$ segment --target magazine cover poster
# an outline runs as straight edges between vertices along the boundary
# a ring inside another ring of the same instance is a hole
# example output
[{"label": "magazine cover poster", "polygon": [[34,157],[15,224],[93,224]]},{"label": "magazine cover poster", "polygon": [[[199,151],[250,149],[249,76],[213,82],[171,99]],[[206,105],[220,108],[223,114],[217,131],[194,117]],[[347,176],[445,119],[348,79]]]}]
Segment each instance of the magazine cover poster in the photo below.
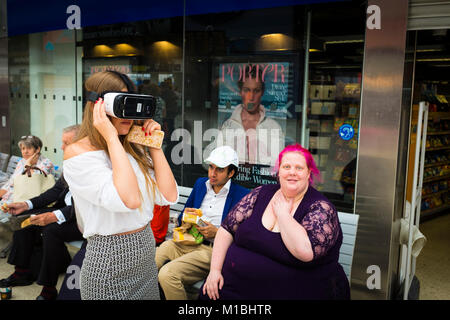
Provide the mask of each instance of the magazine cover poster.
[{"label": "magazine cover poster", "polygon": [[241,104],[242,100],[238,85],[239,80],[244,81],[248,75],[249,69],[253,68],[260,75],[265,87],[261,102],[265,109],[266,117],[271,118],[277,121],[285,133],[286,127],[286,118],[288,99],[288,90],[292,85],[289,74],[289,62],[268,62],[266,63],[228,63],[219,65],[219,85],[218,124],[219,128],[222,126],[223,122],[229,118],[237,105]]}]

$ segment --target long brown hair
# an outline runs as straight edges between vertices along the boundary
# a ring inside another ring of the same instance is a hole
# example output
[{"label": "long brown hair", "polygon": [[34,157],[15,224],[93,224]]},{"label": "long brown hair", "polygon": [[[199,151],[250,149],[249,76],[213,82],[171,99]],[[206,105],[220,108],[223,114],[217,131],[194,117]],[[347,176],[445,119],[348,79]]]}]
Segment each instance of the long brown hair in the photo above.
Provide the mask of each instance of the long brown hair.
[{"label": "long brown hair", "polygon": [[[126,88],[126,85],[119,75],[118,75],[113,72],[105,71],[92,74],[85,82],[85,89],[91,92],[95,92],[99,94],[106,91],[121,91]],[[94,102],[87,101],[83,115],[83,119],[76,140],[77,141],[87,136],[92,146],[96,149],[105,151],[109,155],[107,144],[103,137],[93,125],[93,112]],[[154,182],[149,173],[149,169],[153,169],[153,165],[151,159],[148,149],[128,142],[126,136],[118,136],[126,152],[130,154],[135,159],[144,175],[146,182],[147,193],[148,193],[151,186],[153,197],[155,196]]]}]

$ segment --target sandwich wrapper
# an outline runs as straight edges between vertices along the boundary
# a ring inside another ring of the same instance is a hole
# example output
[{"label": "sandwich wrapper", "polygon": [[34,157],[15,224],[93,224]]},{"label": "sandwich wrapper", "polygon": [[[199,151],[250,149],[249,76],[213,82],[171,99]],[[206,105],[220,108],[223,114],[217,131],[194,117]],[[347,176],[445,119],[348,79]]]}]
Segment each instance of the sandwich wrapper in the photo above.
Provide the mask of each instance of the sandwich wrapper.
[{"label": "sandwich wrapper", "polygon": [[196,225],[199,219],[202,214],[200,209],[197,209],[199,215],[195,215],[191,214],[183,213],[182,222],[181,226],[173,229],[173,241],[189,245],[197,245],[202,243],[204,238],[202,234],[197,230]]}]

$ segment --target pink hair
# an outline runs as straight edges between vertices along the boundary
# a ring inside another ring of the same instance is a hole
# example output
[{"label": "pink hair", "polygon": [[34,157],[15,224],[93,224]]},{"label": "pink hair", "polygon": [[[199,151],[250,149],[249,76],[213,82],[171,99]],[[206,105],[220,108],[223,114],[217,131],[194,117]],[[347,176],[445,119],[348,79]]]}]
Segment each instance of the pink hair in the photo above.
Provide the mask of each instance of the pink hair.
[{"label": "pink hair", "polygon": [[313,185],[315,181],[321,182],[320,173],[316,165],[313,157],[309,151],[301,146],[300,144],[296,143],[297,144],[288,145],[281,151],[275,164],[274,173],[278,174],[281,162],[284,155],[289,152],[297,152],[301,153],[304,157],[306,161],[307,166],[311,173],[309,179],[309,183]]}]

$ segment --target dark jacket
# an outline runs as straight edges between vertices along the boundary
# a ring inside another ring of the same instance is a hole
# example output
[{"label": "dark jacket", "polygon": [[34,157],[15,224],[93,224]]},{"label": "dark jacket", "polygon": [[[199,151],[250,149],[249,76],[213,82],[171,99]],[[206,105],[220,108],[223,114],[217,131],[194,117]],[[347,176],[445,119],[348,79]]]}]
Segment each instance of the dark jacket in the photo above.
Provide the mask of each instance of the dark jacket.
[{"label": "dark jacket", "polygon": [[[33,209],[40,209],[44,208],[53,203],[56,203],[50,208],[54,210],[60,209],[63,214],[67,222],[75,217],[74,210],[72,210],[72,205],[67,206],[65,202],[65,197],[69,190],[69,188],[62,174],[61,176],[56,182],[54,186],[38,196],[30,199],[33,205]],[[73,198],[72,201],[73,204]]]}]

